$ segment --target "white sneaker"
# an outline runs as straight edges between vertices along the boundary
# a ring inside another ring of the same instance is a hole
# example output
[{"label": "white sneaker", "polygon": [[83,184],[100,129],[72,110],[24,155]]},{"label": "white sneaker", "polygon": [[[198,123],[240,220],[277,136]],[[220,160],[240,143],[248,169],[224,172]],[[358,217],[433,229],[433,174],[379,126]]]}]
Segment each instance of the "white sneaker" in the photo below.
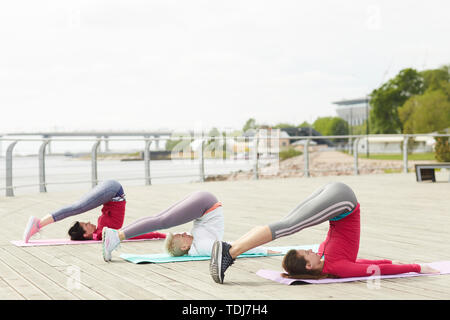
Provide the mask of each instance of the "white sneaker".
[{"label": "white sneaker", "polygon": [[111,261],[112,255],[111,257],[111,252],[117,248],[120,244],[120,242],[119,235],[117,230],[105,227],[104,227],[102,231],[102,245],[103,257],[105,262]]}]

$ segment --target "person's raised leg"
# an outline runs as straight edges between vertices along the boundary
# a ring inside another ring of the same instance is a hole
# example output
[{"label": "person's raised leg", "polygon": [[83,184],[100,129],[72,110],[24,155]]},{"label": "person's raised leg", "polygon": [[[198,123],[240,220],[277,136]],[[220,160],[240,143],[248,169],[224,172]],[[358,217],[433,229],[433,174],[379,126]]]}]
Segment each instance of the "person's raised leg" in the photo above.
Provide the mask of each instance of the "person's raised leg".
[{"label": "person's raised leg", "polygon": [[118,230],[114,230],[109,228],[104,228],[102,233],[103,251],[103,256],[105,261],[111,261],[111,253],[118,245],[121,241],[135,237],[146,233],[169,228],[189,222],[201,217],[205,212],[218,202],[218,199],[211,193],[204,191],[199,191],[191,194],[156,215],[142,218]]},{"label": "person's raised leg", "polygon": [[324,222],[353,210],[357,204],[356,197],[351,189],[343,183],[329,183],[318,189],[281,220],[270,224],[266,226],[255,227],[230,245],[226,242],[216,241],[213,246],[210,263],[210,273],[214,281],[218,283],[223,283],[224,274],[228,267],[232,265],[236,257],[248,250],[269,242],[278,238],[293,234],[305,228]]},{"label": "person's raised leg", "polygon": [[64,219],[68,217],[80,214],[93,209],[109,201],[116,196],[123,196],[123,189],[119,182],[112,180],[108,180],[99,184],[93,188],[79,200],[72,204],[63,207],[52,213],[47,215],[40,219],[33,216],[29,218],[23,237],[25,242],[28,242],[29,238],[32,236],[44,227],[50,224]]},{"label": "person's raised leg", "polygon": [[211,193],[204,191],[199,191],[191,194],[156,215],[142,218],[122,228],[121,230],[126,239],[132,238],[146,233],[158,230],[165,229],[192,221],[197,218],[199,218],[209,209],[218,202],[218,199]]},{"label": "person's raised leg", "polygon": [[343,183],[337,182],[327,184],[320,188],[299,205],[292,210],[289,214],[279,221],[269,224],[272,234],[273,240],[296,233],[308,227],[314,226],[338,217],[347,214],[355,209],[358,203],[357,199],[352,189]]},{"label": "person's raised leg", "polygon": [[234,259],[241,254],[249,250],[265,244],[272,241],[272,233],[269,226],[258,226],[253,228],[248,232],[232,243],[229,252],[232,258]]}]

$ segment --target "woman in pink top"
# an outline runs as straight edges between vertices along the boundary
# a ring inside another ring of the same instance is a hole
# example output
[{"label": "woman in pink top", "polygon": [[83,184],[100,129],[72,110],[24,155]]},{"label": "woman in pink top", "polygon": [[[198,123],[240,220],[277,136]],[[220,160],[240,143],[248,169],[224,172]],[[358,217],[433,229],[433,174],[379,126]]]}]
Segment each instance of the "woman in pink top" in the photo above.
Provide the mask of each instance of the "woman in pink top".
[{"label": "woman in pink top", "polygon": [[247,250],[285,236],[299,232],[305,228],[329,221],[330,227],[326,240],[321,244],[317,253],[307,250],[290,250],[285,256],[282,264],[287,277],[317,279],[327,277],[355,277],[372,275],[374,267],[379,268],[381,274],[397,274],[409,272],[432,273],[439,272],[426,265],[410,264],[394,264],[389,260],[365,260],[357,259],[360,237],[360,206],[352,189],[343,183],[333,182],[322,186],[296,207],[286,216],[281,220],[268,225],[255,227],[232,244],[216,241],[213,246],[210,263],[210,273],[214,281],[223,284],[224,274],[228,267],[234,263],[236,257]]},{"label": "woman in pink top", "polygon": [[[24,232],[24,242],[28,242],[30,238],[44,227],[48,225],[86,212],[101,206],[102,215],[98,219],[97,226],[89,222],[84,222],[76,221],[67,233],[70,235],[71,240],[102,240],[102,231],[103,227],[118,228],[122,227],[125,217],[126,197],[122,186],[117,180],[107,180],[100,183],[90,190],[79,200],[71,204],[64,206],[40,219],[33,216],[30,217]],[[165,238],[165,234],[156,232],[144,234],[132,239],[144,239]]]},{"label": "woman in pink top", "polygon": [[[372,275],[375,267],[381,275],[398,274],[412,272],[422,273],[422,267],[418,264],[394,264],[389,260],[375,260],[357,259],[360,239],[360,208],[359,203],[354,210],[348,215],[342,219],[330,220],[329,225],[330,225],[326,240],[322,242],[317,253],[312,252],[312,250],[290,250],[285,256],[283,260],[283,267],[287,272],[285,276],[293,278],[312,278],[317,279],[329,277],[336,278],[341,278],[367,276]],[[425,271],[431,271],[425,267]]]}]

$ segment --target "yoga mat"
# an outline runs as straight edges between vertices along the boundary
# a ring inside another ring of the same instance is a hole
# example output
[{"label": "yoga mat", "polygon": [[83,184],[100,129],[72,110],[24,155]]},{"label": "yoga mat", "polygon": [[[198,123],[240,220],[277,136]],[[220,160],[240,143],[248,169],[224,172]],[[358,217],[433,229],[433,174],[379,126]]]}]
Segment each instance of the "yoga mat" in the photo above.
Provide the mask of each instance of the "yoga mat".
[{"label": "yoga mat", "polygon": [[380,279],[401,278],[410,277],[439,275],[446,274],[450,274],[450,261],[439,261],[426,264],[435,269],[441,272],[438,274],[423,274],[412,272],[400,274],[392,275],[367,276],[363,277],[353,277],[349,278],[327,279],[314,280],[306,279],[296,279],[286,278],[282,277],[280,271],[269,270],[263,269],[259,270],[256,274],[261,277],[270,280],[284,284],[288,285],[311,284],[320,284],[337,283],[369,280]]},{"label": "yoga mat", "polygon": [[[66,245],[70,245],[89,244],[102,243],[102,240],[92,240],[76,241],[68,239],[41,239],[39,240],[29,240],[28,244],[21,240],[15,240],[9,241],[13,244],[20,247],[46,246]],[[152,240],[159,240],[165,238],[154,237],[156,238],[144,239],[134,239],[124,240],[124,242],[132,242]]]},{"label": "yoga mat", "polygon": [[[120,257],[127,261],[137,264],[146,263],[168,263],[175,262],[198,261],[209,260],[211,256],[190,256],[186,255],[184,256],[174,257],[165,253],[137,255],[139,254],[127,254],[125,253],[120,255]],[[247,254],[245,253],[237,257],[240,258],[248,258],[257,257],[276,256],[283,255],[291,249],[302,249],[306,250],[311,249],[316,252],[319,248],[319,244],[313,244],[315,245],[293,246],[265,247],[266,248],[275,251],[282,251],[278,254],[265,254],[261,253],[255,254]]]}]

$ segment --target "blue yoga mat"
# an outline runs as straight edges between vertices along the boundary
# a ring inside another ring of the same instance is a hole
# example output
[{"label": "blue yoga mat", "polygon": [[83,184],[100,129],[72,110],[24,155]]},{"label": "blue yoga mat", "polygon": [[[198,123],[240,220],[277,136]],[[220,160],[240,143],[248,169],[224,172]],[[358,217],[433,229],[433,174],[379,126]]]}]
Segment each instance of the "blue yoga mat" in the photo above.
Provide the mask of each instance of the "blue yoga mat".
[{"label": "blue yoga mat", "polygon": [[[168,263],[175,262],[198,261],[209,260],[211,256],[188,256],[188,255],[176,257],[171,256],[165,253],[155,254],[146,254],[142,255],[134,254],[127,254],[125,253],[120,255],[120,257],[127,261],[137,264],[150,263]],[[317,252],[319,248],[319,244],[312,244],[314,245],[292,246],[266,247],[267,249],[275,251],[279,251],[282,253],[276,254],[265,254],[261,253],[253,254],[243,254],[238,256],[237,258],[248,258],[257,257],[276,256],[283,255],[291,249],[302,249],[306,250],[310,249]]]}]

